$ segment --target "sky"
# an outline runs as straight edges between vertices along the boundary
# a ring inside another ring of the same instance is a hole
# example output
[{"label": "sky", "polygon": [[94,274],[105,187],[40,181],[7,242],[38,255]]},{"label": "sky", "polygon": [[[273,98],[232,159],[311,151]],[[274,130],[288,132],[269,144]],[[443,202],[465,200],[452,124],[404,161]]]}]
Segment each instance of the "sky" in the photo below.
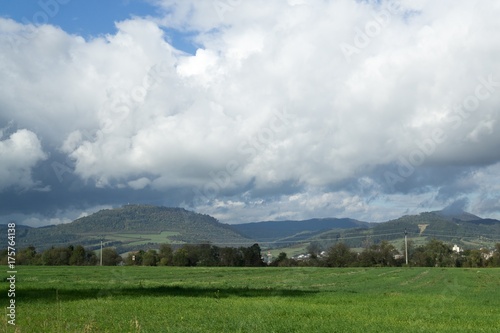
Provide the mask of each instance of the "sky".
[{"label": "sky", "polygon": [[99,210],[134,203],[181,207],[213,216],[225,223],[334,217],[347,217],[374,222],[451,207],[485,217],[500,219],[500,41],[495,37],[500,29],[500,2],[492,0],[403,0],[399,1],[309,0],[266,1],[262,0],[56,0],[22,1],[4,0],[0,6],[0,224],[11,221],[32,226],[65,223]]}]

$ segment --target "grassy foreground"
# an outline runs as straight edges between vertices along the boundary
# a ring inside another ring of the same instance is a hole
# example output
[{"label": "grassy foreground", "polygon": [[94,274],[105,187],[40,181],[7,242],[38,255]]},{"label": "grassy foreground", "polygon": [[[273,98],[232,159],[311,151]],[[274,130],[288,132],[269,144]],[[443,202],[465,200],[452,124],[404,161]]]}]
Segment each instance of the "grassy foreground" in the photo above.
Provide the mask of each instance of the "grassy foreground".
[{"label": "grassy foreground", "polygon": [[[435,332],[500,332],[500,269],[384,268],[198,268],[160,267],[49,267],[19,266],[16,283],[16,326],[8,325],[6,314],[0,323],[0,331],[13,332],[247,332]],[[3,278],[1,286],[3,308],[7,305],[7,282]]]}]

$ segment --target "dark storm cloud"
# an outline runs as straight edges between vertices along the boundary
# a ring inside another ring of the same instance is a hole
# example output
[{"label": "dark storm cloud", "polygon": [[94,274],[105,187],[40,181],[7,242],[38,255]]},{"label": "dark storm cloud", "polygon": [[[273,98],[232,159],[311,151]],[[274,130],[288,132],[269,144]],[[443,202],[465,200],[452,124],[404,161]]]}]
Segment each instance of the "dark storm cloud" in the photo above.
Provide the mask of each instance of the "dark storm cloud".
[{"label": "dark storm cloud", "polygon": [[443,209],[443,213],[451,215],[454,214],[459,214],[467,210],[469,205],[469,199],[467,198],[461,198],[454,201]]},{"label": "dark storm cloud", "polygon": [[50,159],[40,163],[33,173],[33,178],[48,189],[43,191],[28,191],[13,187],[0,192],[0,215],[19,214],[29,215],[34,214],[40,214],[47,217],[55,217],[67,210],[77,210],[84,211],[97,206],[120,206],[127,203],[145,203],[170,206],[177,206],[187,199],[181,195],[182,191],[159,191],[148,188],[135,190],[128,187],[118,188],[106,187],[102,188],[96,187],[95,182],[82,180],[74,171],[71,164],[60,154],[52,151]]}]

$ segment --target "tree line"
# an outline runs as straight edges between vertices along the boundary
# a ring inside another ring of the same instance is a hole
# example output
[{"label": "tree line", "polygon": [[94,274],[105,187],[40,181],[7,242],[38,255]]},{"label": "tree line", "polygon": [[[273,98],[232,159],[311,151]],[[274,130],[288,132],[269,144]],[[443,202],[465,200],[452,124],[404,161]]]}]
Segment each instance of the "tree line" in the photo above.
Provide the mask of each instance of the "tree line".
[{"label": "tree line", "polygon": [[174,251],[171,245],[166,244],[162,244],[158,251],[151,249],[147,251],[140,250],[136,252],[129,253],[125,260],[125,264],[130,265],[155,266],[218,266],[241,267],[257,267],[265,265],[261,254],[261,248],[257,243],[249,247],[241,247],[237,248],[229,247],[220,247],[209,244],[201,244],[197,245],[191,244],[186,244]]},{"label": "tree line", "polygon": [[[406,252],[404,246],[400,251],[393,245],[386,241],[381,241],[380,243],[367,246],[360,252],[353,251],[349,246],[344,243],[338,243],[330,247],[323,255],[319,255],[318,247],[312,245],[308,248],[310,257],[302,262],[292,258],[287,258],[286,253],[282,253],[270,264],[276,266],[286,266],[303,265],[333,267],[396,267],[406,265],[406,258],[402,253]],[[491,251],[486,249],[470,249],[463,251],[457,252],[453,250],[452,246],[439,240],[433,239],[424,245],[416,246],[410,240],[408,243],[408,265],[418,267],[500,267],[500,243],[495,244],[495,250]]]},{"label": "tree line", "polygon": [[[102,264],[109,266],[124,264],[129,265],[152,266],[216,266],[245,267],[276,266],[280,267],[301,266],[334,267],[397,267],[406,265],[406,258],[400,253],[406,253],[404,248],[400,251],[393,245],[386,240],[366,247],[360,252],[356,252],[344,243],[340,242],[323,251],[314,243],[308,247],[309,255],[307,259],[299,260],[295,258],[288,258],[287,254],[283,252],[279,254],[277,258],[269,262],[262,257],[260,245],[254,244],[249,247],[220,247],[209,244],[185,244],[174,249],[170,244],[161,244],[158,250],[154,249],[142,250],[131,252],[123,259],[114,248],[108,247],[102,250]],[[484,249],[471,249],[455,253],[450,245],[438,240],[433,239],[424,245],[416,246],[410,241],[408,245],[408,262],[410,266],[431,267],[500,267],[500,243],[496,243],[494,252]],[[101,254],[97,255],[95,251],[89,250],[80,245],[75,246],[71,245],[66,247],[52,247],[38,254],[34,246],[30,246],[16,253],[16,265],[65,265],[88,266],[99,265],[101,260]],[[7,250],[3,250],[0,254],[0,264],[7,265]]]},{"label": "tree line", "polygon": [[[29,246],[17,252],[15,259],[17,265],[37,265],[58,266],[62,265],[81,266],[94,266],[100,264],[101,256],[98,257],[95,251],[86,249],[81,245],[71,245],[64,247],[53,247],[41,252],[37,252],[35,246]],[[118,254],[114,248],[104,248],[102,252],[102,265],[112,266],[120,264],[122,261],[122,257]],[[0,254],[0,264],[7,264],[7,250],[3,250]]]},{"label": "tree line", "polygon": [[[256,244],[249,247],[234,248],[230,247],[220,247],[208,244],[195,245],[186,244],[174,250],[170,244],[161,244],[159,250],[152,249],[129,252],[124,261],[114,248],[109,247],[102,250],[102,265],[113,266],[122,264],[129,265],[154,266],[235,266],[256,267],[265,265],[262,259],[260,246]],[[42,252],[37,252],[35,246],[30,246],[16,253],[16,265],[37,265],[58,266],[62,265],[83,266],[92,266],[99,265],[101,261],[101,254],[97,255],[95,251],[89,250],[80,245],[75,246],[71,245],[66,247],[52,247]],[[0,254],[0,264],[7,265],[7,250],[3,250]]]}]

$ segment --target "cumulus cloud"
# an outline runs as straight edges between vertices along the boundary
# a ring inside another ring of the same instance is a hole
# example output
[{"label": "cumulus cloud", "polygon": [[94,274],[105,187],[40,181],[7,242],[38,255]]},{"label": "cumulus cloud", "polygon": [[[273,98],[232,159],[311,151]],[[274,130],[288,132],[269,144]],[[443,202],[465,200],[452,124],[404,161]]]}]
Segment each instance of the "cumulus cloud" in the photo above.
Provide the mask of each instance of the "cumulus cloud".
[{"label": "cumulus cloud", "polygon": [[10,137],[4,140],[0,137],[0,191],[4,190],[10,187],[14,187],[21,190],[28,190],[32,189],[43,190],[47,188],[42,188],[40,183],[32,179],[32,170],[38,162],[46,159],[47,157],[42,148],[40,141],[35,133],[25,129],[21,129],[10,135]]},{"label": "cumulus cloud", "polygon": [[[500,101],[500,45],[492,40],[492,32],[499,30],[500,5],[492,1],[327,1],[311,0],[274,2],[264,1],[191,1],[157,0],[151,1],[164,10],[162,17],[137,18],[117,23],[118,33],[86,40],[49,25],[38,26],[29,41],[23,41],[22,32],[27,26],[0,18],[1,40],[11,46],[1,49],[0,118],[33,129],[47,147],[67,156],[70,162],[66,163],[75,175],[93,186],[135,191],[149,189],[171,197],[173,193],[183,193],[177,202],[231,219],[231,211],[241,215],[278,216],[350,215],[378,219],[391,203],[400,213],[413,204],[405,195],[413,195],[414,207],[448,204],[455,188],[463,195],[479,192],[474,172],[500,162],[498,108]],[[164,32],[165,27],[189,33],[198,49],[193,55],[172,48]],[[39,154],[24,163],[26,171],[3,187],[31,180],[29,170],[47,155]],[[472,197],[470,207],[485,208],[475,204]]]}]

